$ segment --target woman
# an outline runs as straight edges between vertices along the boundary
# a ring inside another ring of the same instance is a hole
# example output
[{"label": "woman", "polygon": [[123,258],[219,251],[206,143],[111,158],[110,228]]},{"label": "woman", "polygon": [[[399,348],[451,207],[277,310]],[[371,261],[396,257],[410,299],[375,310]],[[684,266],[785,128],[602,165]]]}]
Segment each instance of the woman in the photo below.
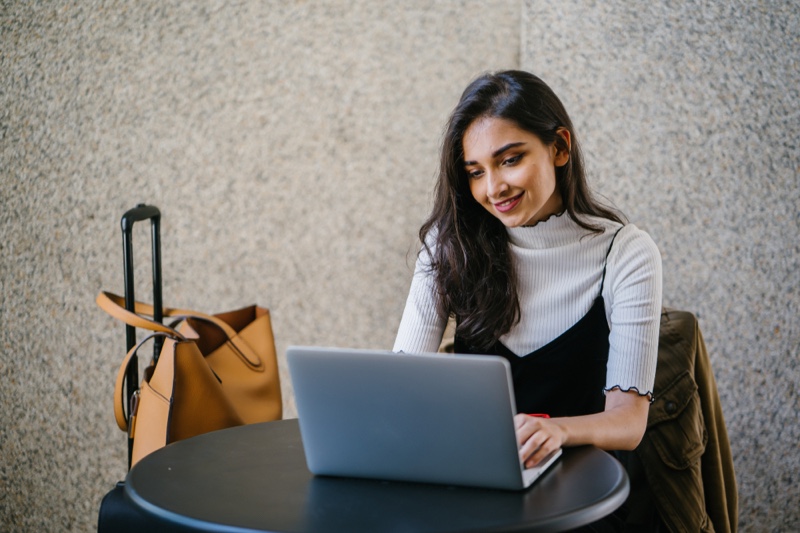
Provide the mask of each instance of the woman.
[{"label": "woman", "polygon": [[441,163],[433,210],[419,232],[423,243],[394,348],[395,352],[436,352],[449,316],[456,319],[455,352],[505,356],[511,363],[518,413],[515,417],[521,460],[531,467],[562,446],[592,444],[606,450],[632,450],[644,434],[655,372],[661,302],[661,258],[653,239],[592,197],[586,183],[579,146],[572,124],[560,100],[544,82],[528,72],[508,71],[481,76],[466,88],[448,123],[441,152]]}]

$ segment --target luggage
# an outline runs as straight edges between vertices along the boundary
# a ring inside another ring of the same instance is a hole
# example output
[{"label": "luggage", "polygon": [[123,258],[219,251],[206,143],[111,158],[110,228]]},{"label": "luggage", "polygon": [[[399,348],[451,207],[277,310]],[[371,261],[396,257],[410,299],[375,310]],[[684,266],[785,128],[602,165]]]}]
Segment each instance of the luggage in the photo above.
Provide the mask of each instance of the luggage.
[{"label": "luggage", "polygon": [[[269,310],[256,305],[212,315],[195,311],[167,308],[163,306],[161,280],[160,213],[157,207],[140,204],[125,213],[122,218],[125,297],[101,291],[96,301],[103,310],[125,323],[127,354],[118,373],[114,399],[115,417],[120,428],[128,433],[128,467],[155,450],[169,443],[206,432],[243,424],[276,420],[282,417],[282,405],[276,353]],[[124,482],[120,482],[103,498],[98,519],[98,531],[151,531],[164,525],[131,504],[124,495]],[[132,232],[135,222],[151,221],[153,292],[153,306],[135,300]],[[138,374],[137,350],[152,337],[154,341],[153,359],[140,382]],[[154,332],[137,344],[137,327]],[[164,318],[168,318],[173,322],[164,325]]]},{"label": "luggage", "polygon": [[[121,226],[123,239],[123,258],[125,301],[127,310],[134,310],[135,298],[132,233],[134,223],[147,220],[151,220],[152,261],[154,320],[159,322],[163,321],[162,308],[161,252],[160,243],[160,212],[157,207],[140,204],[122,215]],[[124,482],[119,481],[114,488],[105,495],[101,503],[98,518],[98,533],[149,531],[159,530],[164,524],[149,517],[131,504],[124,496]],[[134,355],[125,377],[125,402],[126,410],[125,417],[129,419],[131,402],[138,387],[139,382],[137,356]],[[136,328],[126,324],[126,343],[128,351],[136,345]],[[154,341],[154,358],[158,357],[163,339],[157,337]],[[130,468],[133,448],[133,439],[128,438],[128,465]]]}]

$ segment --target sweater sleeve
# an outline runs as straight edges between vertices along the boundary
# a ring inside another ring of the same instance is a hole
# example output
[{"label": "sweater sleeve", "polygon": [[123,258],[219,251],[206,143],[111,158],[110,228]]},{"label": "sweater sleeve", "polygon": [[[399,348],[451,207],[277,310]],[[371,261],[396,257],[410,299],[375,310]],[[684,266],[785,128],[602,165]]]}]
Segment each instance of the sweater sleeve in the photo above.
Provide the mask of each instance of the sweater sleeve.
[{"label": "sweater sleeve", "polygon": [[609,351],[606,380],[606,390],[618,388],[624,391],[634,390],[641,394],[652,395],[656,369],[662,296],[662,269],[660,252],[650,236],[632,225],[628,225],[621,231],[609,256],[606,285],[603,292],[607,303],[606,310],[610,326]]},{"label": "sweater sleeve", "polygon": [[393,349],[396,352],[417,353],[436,352],[441,342],[448,318],[441,315],[438,309],[436,293],[432,273],[429,267],[429,256],[424,248],[417,259],[415,270],[405,308],[402,317]]}]

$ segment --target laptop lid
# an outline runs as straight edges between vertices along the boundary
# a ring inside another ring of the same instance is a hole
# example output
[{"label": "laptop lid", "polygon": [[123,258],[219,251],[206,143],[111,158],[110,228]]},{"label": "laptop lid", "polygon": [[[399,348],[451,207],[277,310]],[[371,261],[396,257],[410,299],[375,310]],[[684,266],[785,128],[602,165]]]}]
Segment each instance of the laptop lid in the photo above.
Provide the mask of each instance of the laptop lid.
[{"label": "laptop lid", "polygon": [[314,474],[511,489],[527,488],[557,457],[557,453],[543,464],[532,469],[523,469],[519,461],[513,417],[516,412],[509,363],[502,357],[434,354],[398,354],[386,351],[309,347],[288,347],[287,358],[294,391],[302,439],[309,470]]}]

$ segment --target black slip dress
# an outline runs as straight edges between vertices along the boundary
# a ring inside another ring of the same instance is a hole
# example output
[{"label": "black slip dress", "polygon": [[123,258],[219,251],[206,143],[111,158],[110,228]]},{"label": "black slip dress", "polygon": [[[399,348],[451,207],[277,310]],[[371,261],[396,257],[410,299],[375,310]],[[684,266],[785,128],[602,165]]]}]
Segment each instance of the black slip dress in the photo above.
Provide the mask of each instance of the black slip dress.
[{"label": "black slip dress", "polygon": [[[467,343],[456,333],[454,340],[454,352],[463,354],[496,355],[506,358],[511,366],[517,411],[521,413],[547,414],[552,417],[575,416],[597,413],[604,410],[605,402],[604,391],[609,348],[609,327],[606,319],[603,292],[608,257],[619,229],[612,238],[605,257],[599,292],[588,312],[576,323],[561,335],[546,345],[522,357],[516,355],[498,340],[488,349],[481,349]],[[575,530],[582,532],[618,532],[624,530],[628,507],[624,505],[601,520]]]},{"label": "black slip dress", "polygon": [[544,346],[524,356],[517,356],[498,340],[489,348],[478,348],[466,342],[456,333],[454,341],[454,353],[503,356],[510,363],[518,413],[544,413],[554,417],[586,415],[603,411],[605,400],[604,390],[609,348],[609,327],[606,319],[603,292],[608,257],[619,230],[613,236],[606,254],[599,292],[588,312],[576,323],[561,335]]}]

